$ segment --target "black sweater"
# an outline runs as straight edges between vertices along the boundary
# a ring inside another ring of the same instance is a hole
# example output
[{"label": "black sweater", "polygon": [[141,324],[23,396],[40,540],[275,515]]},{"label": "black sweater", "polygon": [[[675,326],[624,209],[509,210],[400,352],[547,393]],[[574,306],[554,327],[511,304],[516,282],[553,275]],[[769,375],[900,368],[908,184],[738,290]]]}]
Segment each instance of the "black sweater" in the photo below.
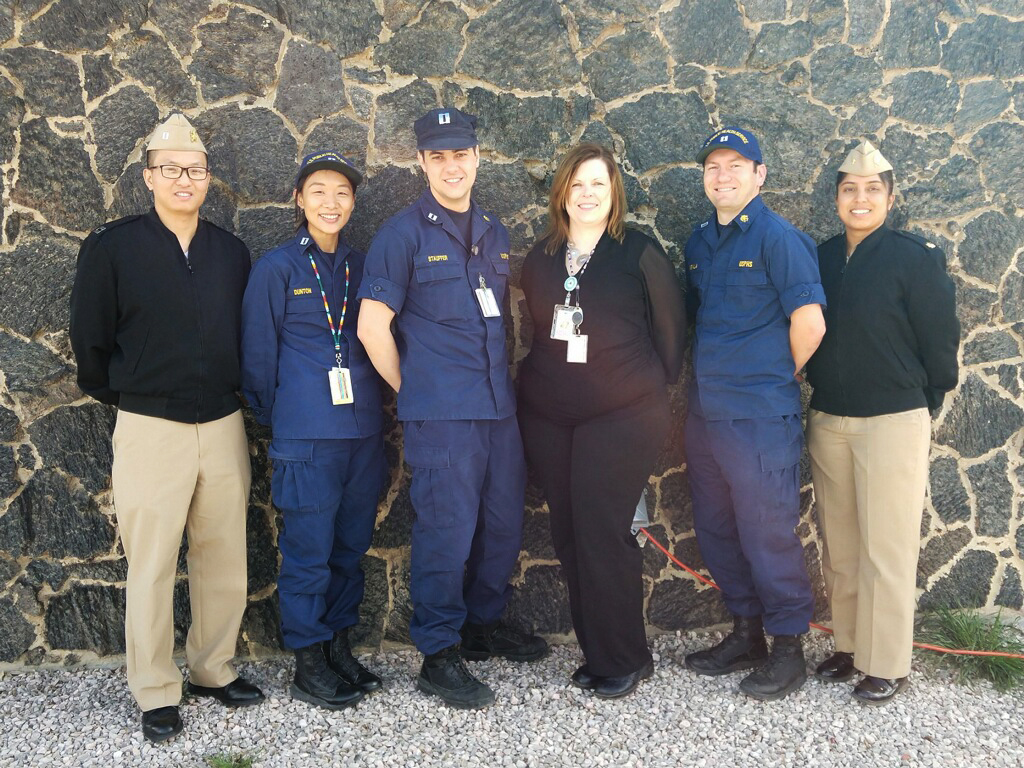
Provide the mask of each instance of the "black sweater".
[{"label": "black sweater", "polygon": [[187,261],[175,235],[165,227],[153,209],[146,215],[128,217],[102,226],[89,235],[81,246],[71,302],[70,340],[78,365],[78,383],[83,392],[104,403],[115,405],[126,411],[187,423],[201,423],[224,417],[238,409],[240,322],[241,302],[250,269],[249,251],[237,237],[201,219],[190,245]]},{"label": "black sweater", "polygon": [[883,225],[859,244],[847,263],[845,235],[839,235],[818,246],[821,279],[827,297],[826,334],[807,366],[808,378],[814,389],[810,407],[837,416],[865,417],[940,406],[945,392],[955,388],[958,378],[959,325],[955,309],[955,288],[945,269],[945,256],[938,247],[913,234],[893,230]]},{"label": "black sweater", "polygon": [[586,364],[566,363],[566,341],[549,339],[554,305],[564,303],[566,272],[563,249],[551,257],[544,250],[548,240],[540,240],[526,256],[520,282],[534,328],[533,343],[520,371],[520,403],[557,423],[575,424],[635,406],[642,407],[653,396],[664,396],[666,383],[675,383],[681,371],[687,327],[683,294],[672,263],[654,240],[637,231],[627,229],[621,245],[605,232],[581,278],[579,299],[584,318],[580,332],[589,336]]}]

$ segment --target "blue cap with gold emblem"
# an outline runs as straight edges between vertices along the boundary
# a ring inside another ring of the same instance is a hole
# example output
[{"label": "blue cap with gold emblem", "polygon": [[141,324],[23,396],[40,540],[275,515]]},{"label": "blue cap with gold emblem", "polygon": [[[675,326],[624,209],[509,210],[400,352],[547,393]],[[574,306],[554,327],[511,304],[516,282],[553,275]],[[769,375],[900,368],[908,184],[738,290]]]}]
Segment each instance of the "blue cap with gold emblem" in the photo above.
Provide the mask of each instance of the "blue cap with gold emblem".
[{"label": "blue cap with gold emblem", "polygon": [[321,151],[306,155],[301,162],[295,183],[295,189],[300,190],[305,179],[314,172],[320,170],[334,170],[348,178],[354,191],[363,179],[362,174],[357,170],[352,162],[336,151]]},{"label": "blue cap with gold emblem", "polygon": [[696,162],[703,164],[708,155],[719,149],[730,149],[757,163],[763,163],[761,152],[757,138],[750,131],[734,126],[727,126],[717,131],[706,139],[696,157]]},{"label": "blue cap with gold emblem", "polygon": [[444,150],[465,149],[476,146],[478,142],[475,130],[477,123],[477,117],[452,107],[444,107],[432,110],[414,122],[414,126],[417,142],[417,150]]}]

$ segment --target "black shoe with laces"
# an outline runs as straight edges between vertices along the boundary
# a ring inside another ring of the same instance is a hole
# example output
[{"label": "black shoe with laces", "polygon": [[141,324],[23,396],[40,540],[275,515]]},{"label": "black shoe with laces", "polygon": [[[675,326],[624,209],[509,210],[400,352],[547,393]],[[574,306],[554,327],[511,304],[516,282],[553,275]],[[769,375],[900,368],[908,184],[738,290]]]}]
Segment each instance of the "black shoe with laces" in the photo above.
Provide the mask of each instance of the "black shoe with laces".
[{"label": "black shoe with laces", "polygon": [[766,663],[742,680],[739,687],[742,692],[753,698],[764,701],[770,701],[780,699],[801,687],[807,679],[806,665],[799,635],[787,636],[775,636],[771,653]]},{"label": "black shoe with laces", "polygon": [[711,648],[689,654],[684,658],[687,667],[698,674],[716,676],[755,667],[763,663],[768,657],[768,650],[760,616],[750,617],[734,616],[734,629],[719,643]]},{"label": "black shoe with laces", "polygon": [[328,665],[322,644],[316,644],[295,650],[296,667],[294,679],[290,689],[291,694],[294,698],[316,706],[332,710],[338,710],[353,706],[363,698],[363,691],[339,677]]},{"label": "black shoe with laces", "polygon": [[527,662],[539,660],[548,654],[548,645],[543,638],[516,630],[502,622],[498,621],[488,624],[474,624],[466,622],[461,631],[462,642],[461,654],[464,659],[472,661],[481,661],[496,657],[501,657],[512,661]]},{"label": "black shoe with laces", "polygon": [[495,695],[489,687],[475,678],[468,670],[460,654],[460,646],[456,644],[433,654],[425,655],[417,682],[418,689],[426,693],[437,696],[453,707],[464,709],[481,709],[495,702]]},{"label": "black shoe with laces", "polygon": [[348,628],[336,632],[331,640],[324,643],[324,650],[328,664],[333,671],[345,681],[359,688],[365,693],[369,693],[380,690],[382,686],[382,681],[380,677],[371,672],[356,659],[351,650]]}]

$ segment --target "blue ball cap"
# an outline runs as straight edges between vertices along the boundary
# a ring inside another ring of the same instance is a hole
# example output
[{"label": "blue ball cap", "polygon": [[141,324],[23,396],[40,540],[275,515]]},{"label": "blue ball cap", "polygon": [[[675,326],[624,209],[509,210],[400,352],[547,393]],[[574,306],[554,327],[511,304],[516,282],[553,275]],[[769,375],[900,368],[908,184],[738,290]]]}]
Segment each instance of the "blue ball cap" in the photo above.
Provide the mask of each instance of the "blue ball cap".
[{"label": "blue ball cap", "polygon": [[320,151],[306,155],[301,162],[295,182],[295,190],[301,189],[304,179],[317,170],[335,170],[348,178],[354,191],[363,179],[362,174],[357,170],[352,162],[338,152],[332,151]]},{"label": "blue ball cap", "polygon": [[763,163],[761,152],[757,138],[751,132],[735,126],[727,126],[717,131],[706,139],[696,157],[696,162],[703,164],[707,156],[718,149],[730,149],[757,163]]},{"label": "blue ball cap", "polygon": [[415,121],[414,128],[417,141],[417,150],[444,150],[465,149],[479,145],[475,130],[478,118],[453,107],[445,107],[432,110]]}]

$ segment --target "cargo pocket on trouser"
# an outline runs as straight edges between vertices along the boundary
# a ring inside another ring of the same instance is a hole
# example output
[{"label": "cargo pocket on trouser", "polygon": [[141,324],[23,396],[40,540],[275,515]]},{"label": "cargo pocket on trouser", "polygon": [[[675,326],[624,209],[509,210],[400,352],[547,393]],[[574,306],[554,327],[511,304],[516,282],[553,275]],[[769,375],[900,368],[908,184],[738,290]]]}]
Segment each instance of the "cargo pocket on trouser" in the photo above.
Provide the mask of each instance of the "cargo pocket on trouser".
[{"label": "cargo pocket on trouser", "polygon": [[430,528],[446,528],[455,525],[455,471],[452,466],[450,445],[457,444],[452,442],[451,426],[454,422],[416,421],[403,422],[405,462],[412,468],[412,479],[410,493],[415,513],[421,524]]},{"label": "cargo pocket on trouser", "polygon": [[316,479],[312,464],[313,441],[301,440],[273,440],[268,449],[268,457],[273,461],[273,470],[271,484],[273,502],[283,512],[311,513],[319,510],[319,502],[316,487]]}]

